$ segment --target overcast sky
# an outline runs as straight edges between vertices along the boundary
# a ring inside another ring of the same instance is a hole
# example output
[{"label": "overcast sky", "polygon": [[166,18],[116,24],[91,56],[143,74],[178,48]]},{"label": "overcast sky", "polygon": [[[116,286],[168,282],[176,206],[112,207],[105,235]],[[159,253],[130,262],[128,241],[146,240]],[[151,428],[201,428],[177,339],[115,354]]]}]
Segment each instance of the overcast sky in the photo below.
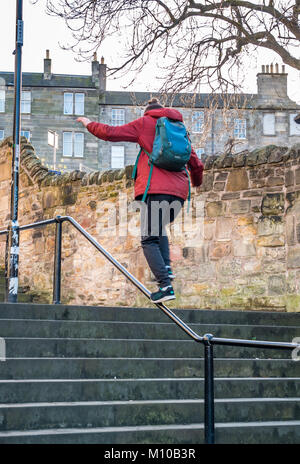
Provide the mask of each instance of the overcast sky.
[{"label": "overcast sky", "polygon": [[[59,18],[48,16],[45,12],[45,0],[39,0],[38,4],[32,5],[30,0],[23,0],[24,35],[23,60],[22,68],[24,72],[42,72],[46,49],[50,49],[50,56],[52,60],[52,73],[67,74],[89,75],[91,71],[91,64],[86,62],[77,62],[73,53],[69,51],[65,51],[60,48],[59,43],[66,44],[71,41],[71,36],[63,20]],[[1,52],[0,57],[0,71],[14,71],[14,57],[12,53],[15,47],[15,34],[16,0],[1,0],[0,33]],[[249,78],[245,83],[244,92],[256,92],[256,72],[261,70],[261,64],[276,62],[282,64],[276,56],[264,51],[259,54],[257,68],[255,65],[249,74]],[[300,72],[286,66],[286,72],[288,72],[288,96],[300,104]],[[156,91],[159,85],[152,76],[147,77],[145,72],[128,90],[144,91]],[[109,63],[115,55],[114,46],[107,44],[106,49],[101,49],[98,60],[102,54],[105,58],[105,62]],[[109,79],[107,83],[108,90],[123,90],[125,81],[121,79],[115,80]]]}]

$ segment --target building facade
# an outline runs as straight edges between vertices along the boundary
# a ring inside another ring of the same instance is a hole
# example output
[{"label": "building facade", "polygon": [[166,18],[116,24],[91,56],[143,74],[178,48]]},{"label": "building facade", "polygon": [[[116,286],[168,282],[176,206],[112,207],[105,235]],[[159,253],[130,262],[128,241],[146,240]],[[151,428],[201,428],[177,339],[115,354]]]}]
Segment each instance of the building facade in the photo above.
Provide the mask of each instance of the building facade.
[{"label": "building facade", "polygon": [[[50,169],[65,171],[77,169],[84,170],[99,170],[116,169],[134,163],[139,149],[137,145],[125,142],[113,143],[98,140],[81,127],[76,121],[78,116],[85,116],[93,120],[112,125],[122,125],[142,116],[145,105],[151,97],[156,96],[167,106],[171,106],[181,111],[190,134],[194,148],[200,158],[204,155],[219,155],[225,151],[233,153],[244,150],[250,150],[266,145],[290,146],[300,142],[300,126],[294,122],[294,117],[299,111],[300,106],[288,98],[287,87],[287,74],[277,66],[263,66],[261,73],[257,74],[257,94],[224,95],[196,94],[160,95],[156,93],[115,91],[106,91],[106,66],[102,57],[100,64],[95,55],[92,63],[90,76],[61,75],[52,73],[49,52],[47,50],[43,73],[23,73],[23,80],[21,106],[21,133],[31,141],[43,163]],[[13,125],[14,73],[0,72],[0,140],[11,135]],[[48,143],[48,130],[55,132],[58,136],[58,144],[55,151]]]}]

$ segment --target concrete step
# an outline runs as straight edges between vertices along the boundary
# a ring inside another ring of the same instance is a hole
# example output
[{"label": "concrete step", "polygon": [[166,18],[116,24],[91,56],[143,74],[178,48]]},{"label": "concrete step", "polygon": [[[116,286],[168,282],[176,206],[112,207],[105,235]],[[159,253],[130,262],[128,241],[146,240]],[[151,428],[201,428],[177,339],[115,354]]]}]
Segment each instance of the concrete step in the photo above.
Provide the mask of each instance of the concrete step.
[{"label": "concrete step", "polygon": [[[199,358],[203,356],[203,345],[192,340],[161,340],[157,339],[151,340],[129,339],[101,339],[79,338],[75,339],[59,338],[13,338],[5,337],[6,349],[6,354],[7,358],[40,358],[47,357],[80,358],[84,357],[135,358]],[[214,354],[216,358],[233,358],[276,359],[286,359],[291,357],[290,351],[285,350],[244,347],[220,346],[214,347]]]},{"label": "concrete step", "polygon": [[[200,399],[204,397],[204,379],[183,378],[154,378],[152,379],[116,379],[112,380],[106,379],[51,379],[41,380],[37,379],[21,380],[0,380],[0,403],[28,403],[91,401],[119,401],[165,399]],[[214,388],[216,398],[236,398],[240,397],[247,398],[287,398],[300,396],[300,377],[292,378],[216,378]]]},{"label": "concrete step", "polygon": [[[6,337],[47,338],[98,338],[113,339],[120,338],[121,334],[123,339],[151,339],[190,340],[190,337],[172,322],[147,322],[91,321],[78,321],[31,319],[3,319],[0,314],[0,336],[6,338]],[[294,338],[300,336],[300,326],[270,326],[256,325],[214,324],[190,324],[191,329],[198,334],[212,333],[215,337],[266,340],[291,342]]]},{"label": "concrete step", "polygon": [[[193,400],[115,401],[66,402],[44,403],[0,404],[0,412],[2,420],[0,424],[0,431],[37,429],[62,428],[112,427],[174,424],[197,423],[204,422],[204,400]],[[243,398],[236,399],[215,399],[215,422],[241,422],[262,420],[266,421],[283,420],[300,420],[300,399],[294,398],[279,399],[275,398],[255,398],[251,399]]]},{"label": "concrete step", "polygon": [[[59,429],[37,430],[0,432],[0,444],[6,444],[89,444],[165,444],[184,445],[204,443],[204,424],[200,424],[135,426],[75,429]],[[300,421],[275,421],[265,422],[231,423],[216,423],[216,444],[291,444],[300,443]],[[151,459],[159,459],[155,447],[152,454],[145,457]]]},{"label": "concrete step", "polygon": [[[111,321],[144,322],[170,322],[170,320],[158,307],[148,308],[110,307],[86,307],[62,305],[32,304],[24,304],[20,303],[16,304],[0,303],[0,318],[21,319],[27,318],[32,319],[70,320]],[[177,309],[171,310],[187,323],[210,324],[261,325],[267,325],[300,326],[300,321],[299,313],[295,313],[252,311],[207,310],[198,308],[191,310],[181,310]]]},{"label": "concrete step", "polygon": [[[92,379],[103,378],[107,379],[154,378],[166,378],[203,377],[204,371],[204,365],[203,358],[119,358],[56,358],[17,358],[13,359],[7,358],[5,362],[0,362],[0,379]],[[299,377],[300,364],[290,359],[243,359],[226,358],[214,360],[214,372],[216,377]]]}]

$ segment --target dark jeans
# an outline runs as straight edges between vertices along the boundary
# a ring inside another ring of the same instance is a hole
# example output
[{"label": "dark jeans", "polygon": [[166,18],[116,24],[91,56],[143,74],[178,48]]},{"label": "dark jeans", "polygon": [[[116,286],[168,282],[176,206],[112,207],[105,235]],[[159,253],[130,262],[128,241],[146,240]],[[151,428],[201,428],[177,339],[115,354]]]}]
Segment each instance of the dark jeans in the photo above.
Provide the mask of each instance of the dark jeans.
[{"label": "dark jeans", "polygon": [[164,287],[171,284],[166,266],[170,266],[170,260],[168,236],[165,228],[167,224],[172,223],[180,211],[184,203],[183,199],[173,195],[163,194],[149,194],[144,205],[142,202],[141,217],[141,242],[144,254],[150,268],[160,286]]}]

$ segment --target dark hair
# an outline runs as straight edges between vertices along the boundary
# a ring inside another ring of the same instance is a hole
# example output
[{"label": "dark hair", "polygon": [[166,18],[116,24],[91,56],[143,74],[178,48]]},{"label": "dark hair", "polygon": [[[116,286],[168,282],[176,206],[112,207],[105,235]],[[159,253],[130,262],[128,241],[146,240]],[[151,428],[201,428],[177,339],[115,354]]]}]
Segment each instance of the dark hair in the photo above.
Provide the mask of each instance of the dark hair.
[{"label": "dark hair", "polygon": [[150,110],[163,108],[163,104],[162,106],[157,98],[153,98],[148,101],[148,102],[144,112],[146,113],[146,112]]}]

